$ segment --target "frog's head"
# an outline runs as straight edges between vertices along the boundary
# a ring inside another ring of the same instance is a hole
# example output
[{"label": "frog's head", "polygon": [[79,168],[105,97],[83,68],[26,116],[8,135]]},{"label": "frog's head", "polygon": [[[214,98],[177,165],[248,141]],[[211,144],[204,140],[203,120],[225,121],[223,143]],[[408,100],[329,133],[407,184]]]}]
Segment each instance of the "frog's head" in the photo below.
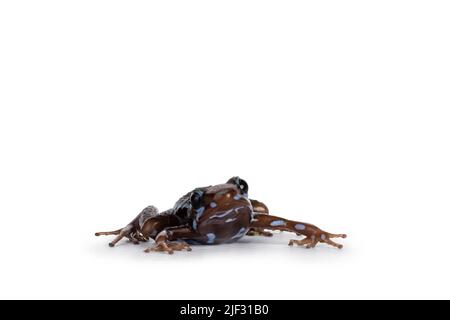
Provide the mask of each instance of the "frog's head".
[{"label": "frog's head", "polygon": [[192,209],[196,211],[197,215],[202,215],[205,213],[212,213],[216,214],[221,212],[225,212],[237,209],[238,211],[245,207],[246,208],[252,208],[248,196],[248,185],[246,181],[238,177],[231,177],[226,183],[194,190],[191,194],[190,200]]}]

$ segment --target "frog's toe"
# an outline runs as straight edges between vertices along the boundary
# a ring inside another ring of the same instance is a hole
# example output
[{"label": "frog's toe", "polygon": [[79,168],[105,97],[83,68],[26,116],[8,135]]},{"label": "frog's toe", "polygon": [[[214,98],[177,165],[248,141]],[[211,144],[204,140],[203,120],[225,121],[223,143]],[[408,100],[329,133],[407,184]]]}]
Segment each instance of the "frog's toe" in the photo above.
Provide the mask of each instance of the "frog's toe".
[{"label": "frog's toe", "polygon": [[153,252],[165,252],[169,254],[173,254],[173,250],[170,248],[166,242],[159,242],[161,243],[157,243],[152,246],[145,249],[144,252],[148,253]]},{"label": "frog's toe", "polygon": [[335,242],[327,238],[326,237],[323,241],[323,242],[328,244],[339,249],[342,249],[343,247],[343,245]]},{"label": "frog's toe", "polygon": [[301,240],[291,240],[289,241],[289,245],[291,246],[295,244],[299,246],[304,246],[307,248],[312,248],[316,246],[318,242],[323,243],[324,243],[342,250],[343,246],[343,245],[335,242],[330,239],[333,238],[346,238],[346,234],[333,234],[322,231],[315,235],[309,236]]},{"label": "frog's toe", "polygon": [[291,246],[292,246],[295,244],[299,246],[304,246],[309,249],[310,248],[314,248],[318,241],[313,238],[310,238],[308,237],[301,240],[297,240],[293,239],[290,240],[288,245]]},{"label": "frog's toe", "polygon": [[344,239],[348,236],[345,234],[334,234],[326,232],[322,232],[318,238],[319,241],[323,243],[325,243],[336,248],[341,249],[343,248],[343,245],[335,242],[330,239],[333,238],[342,238]]},{"label": "frog's toe", "polygon": [[187,243],[183,241],[179,241],[175,242],[171,242],[168,244],[170,248],[176,251],[181,251],[183,250],[190,251],[192,250],[188,243]]},{"label": "frog's toe", "polygon": [[179,241],[181,242],[160,242],[155,244],[151,247],[147,248],[143,251],[147,253],[152,252],[165,252],[169,254],[173,254],[175,250],[176,251],[183,251],[181,250],[191,251],[190,247],[187,243],[183,241],[184,242]]}]

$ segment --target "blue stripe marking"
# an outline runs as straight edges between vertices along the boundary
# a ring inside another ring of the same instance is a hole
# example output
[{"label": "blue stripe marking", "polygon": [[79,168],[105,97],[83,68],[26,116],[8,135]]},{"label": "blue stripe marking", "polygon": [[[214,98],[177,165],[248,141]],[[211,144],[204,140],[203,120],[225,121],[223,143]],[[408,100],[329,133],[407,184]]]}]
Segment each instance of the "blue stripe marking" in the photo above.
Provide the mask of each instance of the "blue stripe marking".
[{"label": "blue stripe marking", "polygon": [[276,221],[272,221],[270,224],[270,225],[275,227],[278,226],[285,226],[286,224],[286,222],[285,221],[277,220]]}]

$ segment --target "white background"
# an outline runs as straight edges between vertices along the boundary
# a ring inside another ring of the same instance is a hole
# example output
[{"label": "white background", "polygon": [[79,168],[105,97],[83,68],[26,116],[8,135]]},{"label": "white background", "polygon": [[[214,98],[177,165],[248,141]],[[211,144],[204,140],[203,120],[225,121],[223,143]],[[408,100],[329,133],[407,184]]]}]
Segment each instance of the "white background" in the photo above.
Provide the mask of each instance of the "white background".
[{"label": "white background", "polygon": [[[449,298],[450,130],[450,3],[445,1],[88,1],[2,1],[0,5],[0,216],[0,298],[96,298],[191,299],[433,298]],[[110,237],[94,238],[94,231],[112,230],[127,224],[143,207],[152,204],[164,210],[194,187],[224,182],[236,174],[249,181],[251,196],[265,202],[273,214],[316,224],[329,232],[347,232],[343,251],[321,245],[313,250],[286,246],[291,234],[280,234],[271,239],[247,237],[235,244],[218,246],[195,246],[192,252],[144,254],[145,245],[136,246],[125,242],[112,249],[107,246]]]}]

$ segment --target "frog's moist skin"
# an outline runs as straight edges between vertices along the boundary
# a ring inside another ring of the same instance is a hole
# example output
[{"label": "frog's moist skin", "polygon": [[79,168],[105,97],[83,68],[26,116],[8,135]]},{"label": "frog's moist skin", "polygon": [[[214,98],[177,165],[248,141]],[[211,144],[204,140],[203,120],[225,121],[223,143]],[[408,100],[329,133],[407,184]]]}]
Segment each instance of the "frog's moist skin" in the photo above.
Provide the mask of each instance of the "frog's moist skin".
[{"label": "frog's moist skin", "polygon": [[334,234],[326,232],[313,225],[304,222],[294,221],[270,215],[267,207],[264,203],[248,198],[248,184],[242,179],[238,177],[233,177],[224,184],[197,188],[186,194],[177,201],[172,209],[159,213],[155,206],[148,206],[133,220],[126,227],[113,231],[96,233],[95,236],[106,235],[113,235],[117,236],[108,244],[112,247],[124,237],[136,244],[147,241],[151,238],[156,242],[144,252],[161,251],[171,254],[175,251],[184,250],[191,250],[189,244],[217,244],[234,242],[246,235],[254,235],[273,236],[269,230],[276,230],[292,232],[306,237],[300,240],[290,240],[289,245],[295,244],[309,248],[315,247],[317,243],[322,242],[341,249],[342,245],[335,243],[331,238],[345,238],[346,234]]}]

